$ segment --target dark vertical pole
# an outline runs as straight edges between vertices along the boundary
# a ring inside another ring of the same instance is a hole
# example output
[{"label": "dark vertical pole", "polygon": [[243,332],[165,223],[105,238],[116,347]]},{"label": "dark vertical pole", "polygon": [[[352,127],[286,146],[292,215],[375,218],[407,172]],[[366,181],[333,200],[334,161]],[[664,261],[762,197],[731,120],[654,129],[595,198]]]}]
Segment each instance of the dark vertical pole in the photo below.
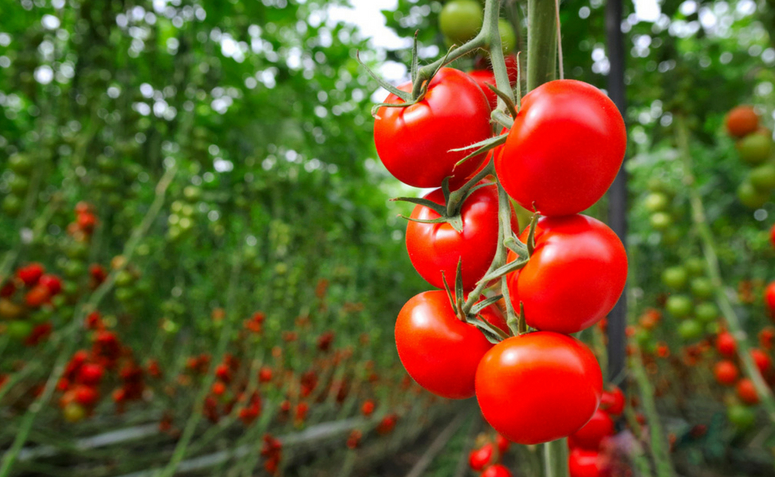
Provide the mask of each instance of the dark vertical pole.
[{"label": "dark vertical pole", "polygon": [[[608,52],[610,67],[608,79],[608,92],[610,97],[614,102],[624,117],[626,102],[624,75],[624,66],[625,56],[621,23],[623,16],[622,0],[608,0],[606,7],[606,29]],[[625,328],[626,324],[626,290],[614,308],[609,315],[607,332],[608,336],[607,352],[608,356],[608,367],[609,381],[620,382],[624,375],[626,350]],[[626,170],[622,167],[609,191],[609,221],[612,228],[626,246],[627,222],[626,218],[627,190],[626,184],[627,178]]]}]

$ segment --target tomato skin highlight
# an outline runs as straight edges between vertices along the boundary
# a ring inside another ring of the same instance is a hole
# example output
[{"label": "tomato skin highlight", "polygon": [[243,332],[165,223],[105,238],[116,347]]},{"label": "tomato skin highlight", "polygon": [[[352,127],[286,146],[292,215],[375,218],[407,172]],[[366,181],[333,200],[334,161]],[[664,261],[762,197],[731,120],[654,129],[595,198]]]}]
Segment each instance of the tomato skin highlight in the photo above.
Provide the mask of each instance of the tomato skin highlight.
[{"label": "tomato skin highlight", "polygon": [[626,132],[624,122],[614,103],[598,89],[586,83],[573,80],[556,80],[544,84],[530,92],[522,99],[522,106],[514,122],[501,155],[496,157],[495,168],[504,188],[510,196],[528,210],[533,210],[533,204],[542,215],[549,216],[569,215],[583,211],[599,200],[611,185],[622,164],[626,148]]},{"label": "tomato skin highlight", "polygon": [[[442,68],[432,80],[425,96],[420,102],[408,107],[380,107],[374,127],[374,140],[379,157],[390,173],[400,181],[413,187],[426,188],[440,187],[444,177],[451,176],[459,180],[470,176],[484,160],[485,154],[478,155],[455,168],[455,164],[469,154],[471,150],[450,152],[451,149],[469,146],[492,136],[489,104],[484,94],[473,79],[463,72],[450,68]],[[384,103],[402,103],[401,99],[390,93]],[[411,84],[404,84],[398,88],[405,91],[411,91]]]},{"label": "tomato skin highlight", "polygon": [[[461,210],[463,229],[460,234],[447,223],[421,223],[410,220],[407,225],[406,236],[407,251],[414,267],[421,276],[432,285],[438,288],[444,288],[442,271],[450,287],[454,288],[456,277],[458,261],[462,259],[461,270],[464,290],[468,291],[476,287],[476,282],[485,275],[496,253],[499,229],[497,186],[492,184],[474,191],[463,204]],[[427,207],[417,204],[411,215],[411,219],[429,220],[438,218],[439,214]],[[439,204],[445,203],[441,189],[437,189],[424,197]],[[516,215],[512,209],[512,229],[517,232],[518,228]]]},{"label": "tomato skin highlight", "polygon": [[[542,217],[537,223],[535,235],[536,248],[527,265],[520,270],[511,274],[508,279],[509,291],[515,310],[519,310],[520,302],[524,305],[525,318],[528,325],[539,330],[570,334],[591,326],[603,318],[613,307],[624,289],[627,276],[627,256],[620,239],[608,226],[596,219],[581,214],[562,217]],[[526,243],[529,230],[525,229],[519,238]],[[509,260],[513,260],[516,256],[510,251]]]},{"label": "tomato skin highlight", "polygon": [[597,450],[574,449],[570,452],[569,461],[569,473],[570,477],[601,477],[608,474],[603,472],[600,463],[600,456]]},{"label": "tomato skin highlight", "polygon": [[572,337],[556,333],[539,331],[509,338],[494,346],[481,360],[476,375],[476,395],[484,417],[496,431],[511,441],[521,444],[536,444],[555,440],[570,435],[587,423],[598,408],[602,392],[602,375],[599,365],[592,352],[584,344]]},{"label": "tomato skin highlight", "polygon": [[395,327],[395,338],[399,357],[407,372],[420,386],[437,395],[451,399],[464,399],[474,396],[474,384],[477,367],[482,357],[493,346],[476,327],[458,320],[445,291],[435,290],[421,293],[409,300],[400,311]]}]

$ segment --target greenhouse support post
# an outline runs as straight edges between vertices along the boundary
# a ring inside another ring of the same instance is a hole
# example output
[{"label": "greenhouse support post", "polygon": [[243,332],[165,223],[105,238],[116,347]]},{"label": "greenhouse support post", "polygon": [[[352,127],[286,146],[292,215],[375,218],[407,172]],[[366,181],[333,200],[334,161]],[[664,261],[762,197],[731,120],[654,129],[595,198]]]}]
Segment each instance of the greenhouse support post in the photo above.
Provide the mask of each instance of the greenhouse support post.
[{"label": "greenhouse support post", "polygon": [[[623,117],[625,117],[626,101],[624,75],[624,54],[623,35],[621,29],[621,22],[623,11],[622,0],[608,0],[606,7],[606,29],[608,52],[610,67],[608,79],[608,94],[616,105]],[[608,379],[622,388],[625,368],[626,354],[626,341],[625,332],[627,308],[625,289],[609,316],[607,329]],[[626,249],[627,217],[627,173],[623,166],[619,171],[609,191],[609,223],[614,232],[619,236]]]}]

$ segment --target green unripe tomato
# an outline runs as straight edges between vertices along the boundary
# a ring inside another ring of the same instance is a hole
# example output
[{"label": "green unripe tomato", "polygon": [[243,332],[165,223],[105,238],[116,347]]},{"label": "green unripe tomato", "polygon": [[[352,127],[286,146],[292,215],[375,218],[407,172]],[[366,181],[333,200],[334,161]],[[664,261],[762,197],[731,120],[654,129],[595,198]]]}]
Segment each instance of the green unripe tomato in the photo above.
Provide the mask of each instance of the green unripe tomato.
[{"label": "green unripe tomato", "polygon": [[184,197],[188,200],[193,202],[199,200],[201,197],[201,188],[191,185],[184,187],[183,193]]},{"label": "green unripe tomato", "polygon": [[653,337],[651,331],[646,329],[640,328],[636,333],[634,337],[636,341],[640,347],[645,347],[651,342]]},{"label": "green unripe tomato", "polygon": [[126,287],[133,283],[135,279],[131,273],[126,270],[123,270],[116,275],[115,284],[118,287]]},{"label": "green unripe tomato", "polygon": [[82,262],[78,260],[68,260],[63,270],[63,274],[70,279],[74,279],[86,273],[86,265]]},{"label": "green unripe tomato", "polygon": [[8,166],[10,170],[17,174],[26,176],[32,171],[33,167],[33,162],[29,156],[22,154],[15,154],[9,158]]},{"label": "green unripe tomato", "polygon": [[673,222],[672,217],[668,213],[664,212],[657,212],[652,214],[650,218],[650,223],[652,227],[656,230],[664,230],[671,226]]},{"label": "green unripe tomato", "polygon": [[2,206],[3,212],[9,216],[14,217],[18,215],[21,211],[23,206],[23,200],[18,196],[14,194],[9,194],[3,199]]},{"label": "green unripe tomato", "polygon": [[691,285],[690,285],[692,294],[697,298],[702,299],[709,299],[713,296],[714,292],[714,288],[711,280],[707,278],[703,277],[698,277],[691,280]]},{"label": "green unripe tomato", "polygon": [[63,410],[63,416],[66,421],[70,423],[74,423],[80,421],[86,417],[86,412],[85,408],[76,402],[69,402]]},{"label": "green unripe tomato", "polygon": [[661,278],[664,285],[673,289],[682,289],[686,286],[688,279],[688,273],[682,266],[673,266],[665,269],[662,273]]},{"label": "green unripe tomato", "polygon": [[439,27],[444,36],[448,38],[453,42],[460,45],[473,38],[478,33],[483,21],[483,8],[478,2],[471,0],[454,0],[445,5],[439,15]]},{"label": "green unripe tomato", "polygon": [[654,213],[654,212],[665,211],[668,207],[670,203],[670,199],[665,193],[661,192],[652,192],[646,197],[644,201],[644,205],[647,211]]},{"label": "green unripe tomato", "polygon": [[117,300],[123,303],[126,303],[133,299],[135,295],[135,292],[134,288],[128,287],[124,287],[120,288],[115,288],[115,296]]},{"label": "green unripe tomato", "polygon": [[759,133],[753,133],[746,136],[739,141],[736,146],[741,159],[748,164],[754,165],[762,163],[769,157],[772,147],[772,140],[769,136]]},{"label": "green unripe tomato", "polygon": [[500,18],[498,22],[499,29],[501,40],[503,54],[508,54],[512,52],[516,47],[516,35],[512,26],[510,22],[504,18]]},{"label": "green unripe tomato", "polygon": [[691,257],[686,259],[684,263],[684,267],[691,276],[702,276],[705,272],[705,262],[702,258],[696,257]]},{"label": "green unripe tomato", "polygon": [[754,168],[750,173],[748,179],[757,190],[761,192],[769,192],[775,188],[775,164],[767,163]]},{"label": "green unripe tomato", "polygon": [[11,192],[18,195],[23,195],[27,190],[29,186],[29,180],[27,177],[17,174],[16,174],[9,180],[8,185]]},{"label": "green unripe tomato", "polygon": [[688,296],[677,294],[675,295],[671,295],[667,300],[665,306],[668,312],[676,318],[683,318],[689,316],[693,308],[693,302]]},{"label": "green unripe tomato", "polygon": [[705,326],[705,330],[707,334],[713,335],[717,335],[721,330],[721,328],[717,320],[712,322],[708,323]]},{"label": "green unripe tomato", "polygon": [[749,208],[759,208],[765,204],[771,194],[763,192],[756,189],[750,181],[746,180],[740,184],[737,190],[737,194],[738,198],[743,205]]},{"label": "green unripe tomato", "polygon": [[657,177],[653,177],[648,180],[647,185],[647,189],[653,192],[657,192],[668,193],[668,188],[664,181]]},{"label": "green unripe tomato", "polygon": [[6,334],[12,339],[20,341],[28,337],[32,331],[33,325],[30,321],[22,320],[15,320],[7,323]]},{"label": "green unripe tomato", "polygon": [[736,405],[729,406],[727,410],[727,417],[734,426],[740,430],[744,430],[750,428],[755,422],[756,417],[755,412],[753,409],[743,405],[735,404]]},{"label": "green unripe tomato", "polygon": [[682,339],[689,341],[697,339],[703,335],[704,330],[702,325],[697,321],[693,319],[688,319],[682,322],[681,322],[678,328],[678,332]]},{"label": "green unripe tomato", "polygon": [[717,317],[718,319],[719,313],[718,309],[714,303],[710,302],[703,302],[695,306],[695,315],[698,321],[706,324],[715,321]]}]

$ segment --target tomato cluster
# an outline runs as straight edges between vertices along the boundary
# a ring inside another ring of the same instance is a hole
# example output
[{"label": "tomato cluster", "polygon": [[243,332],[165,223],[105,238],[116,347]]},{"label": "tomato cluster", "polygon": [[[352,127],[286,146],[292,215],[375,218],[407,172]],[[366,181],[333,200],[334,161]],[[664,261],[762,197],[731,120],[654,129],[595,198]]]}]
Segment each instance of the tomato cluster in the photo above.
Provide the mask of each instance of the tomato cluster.
[{"label": "tomato cluster", "polygon": [[751,106],[737,106],[728,113],[726,119],[726,128],[729,135],[737,141],[736,146],[740,159],[746,164],[752,168],[745,179],[739,186],[737,192],[738,198],[743,205],[750,208],[760,208],[769,198],[775,187],[775,164],[772,160],[773,143],[772,132],[768,129],[759,125],[759,116]]},{"label": "tomato cluster", "polygon": [[496,432],[494,436],[486,434],[480,434],[476,440],[476,447],[470,451],[468,460],[469,466],[474,472],[481,472],[478,477],[511,477],[512,473],[507,468],[501,464],[504,455],[508,450],[511,442]]},{"label": "tomato cluster", "polygon": [[[525,445],[562,439],[583,427],[599,408],[603,382],[599,365],[590,348],[569,335],[594,325],[612,309],[623,291],[627,275],[627,256],[621,241],[613,231],[597,219],[578,214],[598,201],[610,186],[622,164],[626,146],[625,124],[615,105],[600,90],[580,81],[558,80],[543,84],[524,97],[503,145],[490,154],[470,153],[495,135],[489,113],[496,102],[464,72],[443,67],[421,89],[424,93],[406,106],[406,99],[391,93],[375,114],[374,138],[378,154],[389,173],[410,186],[437,188],[421,199],[403,199],[416,204],[407,224],[406,245],[414,269],[432,286],[448,289],[422,292],[408,301],[399,313],[395,328],[396,345],[401,362],[415,381],[430,392],[446,398],[463,399],[476,396],[485,419],[505,438]],[[512,201],[535,212],[532,224],[520,233]],[[442,27],[465,2],[449,2],[442,12]],[[495,295],[501,281],[511,300]],[[417,90],[411,82],[398,88],[405,93]],[[477,80],[492,81],[488,74],[476,73]],[[460,32],[461,40],[477,32]]]},{"label": "tomato cluster", "polygon": [[569,437],[568,442],[571,451],[569,458],[569,471],[571,477],[597,477],[603,475],[615,475],[610,468],[610,459],[607,453],[608,441],[615,433],[614,420],[623,413],[625,404],[624,394],[617,386],[603,392],[600,407],[586,424]]}]

